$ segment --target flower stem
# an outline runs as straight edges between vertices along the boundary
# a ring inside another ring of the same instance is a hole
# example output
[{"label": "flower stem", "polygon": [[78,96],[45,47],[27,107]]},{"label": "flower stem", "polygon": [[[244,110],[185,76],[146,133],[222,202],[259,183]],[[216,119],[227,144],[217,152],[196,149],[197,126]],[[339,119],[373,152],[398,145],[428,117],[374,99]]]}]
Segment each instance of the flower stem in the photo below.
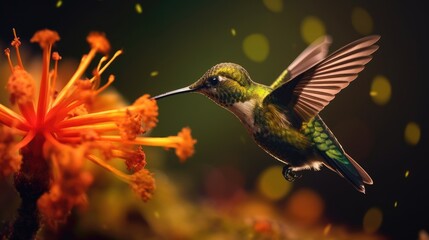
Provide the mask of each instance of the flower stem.
[{"label": "flower stem", "polygon": [[17,218],[13,224],[9,240],[18,239],[34,239],[40,227],[40,217],[37,205],[37,201],[40,197],[42,195],[49,190],[50,168],[47,162],[43,157],[43,143],[45,142],[45,138],[41,135],[37,135],[28,145],[21,149],[21,151],[23,158],[21,169],[14,177],[14,181],[15,187],[21,198],[21,204],[18,210],[18,214]]}]

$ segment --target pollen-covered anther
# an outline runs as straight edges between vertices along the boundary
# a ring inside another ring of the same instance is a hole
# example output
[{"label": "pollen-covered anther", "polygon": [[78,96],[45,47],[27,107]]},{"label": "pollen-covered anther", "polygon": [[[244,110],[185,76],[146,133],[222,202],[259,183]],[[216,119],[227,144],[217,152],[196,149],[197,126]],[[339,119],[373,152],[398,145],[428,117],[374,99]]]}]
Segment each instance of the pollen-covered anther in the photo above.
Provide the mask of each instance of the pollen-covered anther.
[{"label": "pollen-covered anther", "polygon": [[128,110],[125,113],[126,116],[120,121],[117,123],[121,137],[122,139],[127,140],[132,140],[134,139],[143,132],[142,123],[143,116],[139,113],[135,113]]},{"label": "pollen-covered anther", "polygon": [[194,146],[197,141],[191,137],[191,129],[187,127],[182,129],[182,131],[178,133],[179,140],[177,144],[176,150],[176,154],[182,162],[194,154]]},{"label": "pollen-covered anther", "polygon": [[20,42],[19,37],[14,36],[16,37],[12,40],[11,45],[12,46],[16,48],[20,46],[21,46],[21,40]]},{"label": "pollen-covered anther", "polygon": [[158,106],[155,100],[151,99],[149,95],[146,94],[134,101],[133,106],[134,106],[138,107],[142,116],[142,119],[144,131],[150,130],[156,126],[158,121]]},{"label": "pollen-covered anther", "polygon": [[17,103],[20,104],[24,104],[28,102],[33,101],[35,89],[35,83],[31,75],[26,71],[20,67],[16,66],[8,81],[7,86],[6,85],[7,90],[10,94],[10,102],[13,104]]},{"label": "pollen-covered anther", "polygon": [[130,176],[129,180],[132,188],[141,198],[145,202],[151,199],[156,188],[155,181],[155,180],[152,173],[150,173],[147,169],[143,169],[139,171]]},{"label": "pollen-covered anther", "polygon": [[105,34],[100,32],[91,32],[87,37],[87,42],[90,44],[91,48],[96,49],[98,52],[103,53],[107,53],[110,49],[110,44],[106,37],[105,38]]},{"label": "pollen-covered anther", "polygon": [[58,52],[53,52],[52,54],[52,58],[54,61],[58,61],[62,59],[62,58],[59,54]]},{"label": "pollen-covered anther", "polygon": [[142,149],[140,145],[137,149],[129,149],[113,150],[112,152],[114,157],[119,157],[125,159],[125,163],[128,171],[135,172],[137,172],[143,169],[146,165],[146,158],[145,154]]},{"label": "pollen-covered anther", "polygon": [[35,42],[39,43],[40,47],[43,49],[44,49],[50,46],[56,42],[60,40],[60,38],[59,34],[55,31],[49,30],[50,29],[45,29],[43,30],[37,31],[30,40],[30,42]]}]

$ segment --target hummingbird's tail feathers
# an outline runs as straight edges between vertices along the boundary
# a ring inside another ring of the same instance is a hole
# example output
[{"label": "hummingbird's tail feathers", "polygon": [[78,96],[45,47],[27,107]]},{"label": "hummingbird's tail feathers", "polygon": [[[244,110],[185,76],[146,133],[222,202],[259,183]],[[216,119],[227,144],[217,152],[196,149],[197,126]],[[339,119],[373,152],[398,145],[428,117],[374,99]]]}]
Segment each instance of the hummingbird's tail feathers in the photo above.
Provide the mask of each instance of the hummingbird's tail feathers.
[{"label": "hummingbird's tail feathers", "polygon": [[363,182],[366,184],[371,185],[373,184],[373,180],[372,179],[366,171],[352,158],[346,153],[345,154],[345,155],[348,159],[354,166],[359,173],[362,178]]},{"label": "hummingbird's tail feathers", "polygon": [[325,59],[328,53],[328,49],[332,41],[330,36],[324,36],[319,38],[306,48],[282,73],[273,83],[270,87],[274,89],[286,82],[292,79],[314,66],[321,61]]},{"label": "hummingbird's tail feathers", "polygon": [[324,153],[320,154],[324,157],[325,163],[323,164],[327,165],[327,167],[336,172],[350,183],[352,184],[354,188],[360,192],[365,193],[365,190],[364,181],[362,177],[359,172],[354,166],[345,155],[333,157],[328,155]]},{"label": "hummingbird's tail feathers", "polygon": [[365,193],[365,189],[364,184],[372,184],[372,179],[359,164],[350,157],[344,150],[339,142],[331,131],[319,116],[317,116],[303,126],[304,134],[312,141],[318,153],[323,157],[324,165],[346,179],[360,192]]}]

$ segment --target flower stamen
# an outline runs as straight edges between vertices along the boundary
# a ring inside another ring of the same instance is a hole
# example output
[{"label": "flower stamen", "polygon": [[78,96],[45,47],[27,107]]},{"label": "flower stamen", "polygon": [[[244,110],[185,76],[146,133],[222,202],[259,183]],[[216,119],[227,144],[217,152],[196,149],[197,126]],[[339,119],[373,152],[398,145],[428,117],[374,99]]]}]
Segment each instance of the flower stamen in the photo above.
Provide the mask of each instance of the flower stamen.
[{"label": "flower stamen", "polygon": [[75,73],[71,78],[64,88],[60,91],[57,97],[54,102],[53,106],[57,105],[60,102],[71,93],[72,89],[76,82],[82,75],[87,68],[97,52],[105,53],[110,50],[110,45],[104,35],[104,34],[94,32],[87,37],[87,41],[91,44],[91,49],[87,55],[83,58]]},{"label": "flower stamen", "polygon": [[121,50],[117,50],[119,51],[116,51],[112,58],[98,71],[99,75],[101,75],[110,65],[115,59],[123,53],[123,51]]},{"label": "flower stamen", "polygon": [[51,94],[49,75],[49,71],[51,52],[52,46],[56,41],[61,40],[57,32],[50,30],[46,29],[37,32],[34,34],[30,41],[39,43],[40,47],[43,49],[42,64],[42,75],[40,85],[39,98],[37,110],[37,124],[39,125],[43,124],[44,120],[47,110],[47,106],[50,105],[49,100],[51,99],[49,95]]},{"label": "flower stamen", "polygon": [[[52,57],[52,58],[55,62],[54,66],[54,70],[53,75],[51,79],[50,85],[51,93],[50,91],[51,96],[51,100],[50,103],[51,105],[54,98],[55,98],[55,94],[56,82],[58,74],[58,63],[62,58],[59,54],[58,52],[53,52]],[[49,107],[51,107],[50,105]]]},{"label": "flower stamen", "polygon": [[16,113],[12,110],[1,104],[0,105],[0,123],[1,123],[9,127],[13,127],[19,129],[19,130],[28,131],[30,128],[25,118],[24,118],[20,115]]},{"label": "flower stamen", "polygon": [[95,155],[93,154],[88,154],[86,157],[94,163],[98,165],[108,171],[112,173],[121,180],[125,182],[129,183],[130,179],[130,175],[127,174],[119,170],[108,164],[104,161]]},{"label": "flower stamen", "polygon": [[97,156],[91,154],[86,157],[93,162],[98,165],[117,176],[119,179],[131,185],[132,189],[138,194],[139,194],[143,201],[148,201],[152,196],[155,189],[155,181],[152,174],[146,169],[142,169],[138,171],[131,175],[126,174],[122,172],[101,160]]},{"label": "flower stamen", "polygon": [[5,55],[7,56],[9,68],[10,68],[11,73],[15,72],[14,71],[13,63],[12,63],[10,55],[10,49],[8,48],[7,47],[4,51]]},{"label": "flower stamen", "polygon": [[115,79],[114,75],[110,75],[108,79],[108,82],[104,85],[95,91],[94,95],[97,95],[105,90],[113,83]]},{"label": "flower stamen", "polygon": [[75,85],[76,81],[80,78],[91,62],[93,58],[94,58],[97,51],[95,48],[91,49],[87,56],[83,59],[78,67],[78,68],[64,88],[59,92],[57,97],[54,101],[53,106],[55,106],[65,99],[63,98],[68,97],[68,96],[72,90],[72,89]]},{"label": "flower stamen", "polygon": [[18,65],[23,69],[24,69],[22,61],[20,54],[19,48],[21,44],[20,39],[19,41],[19,37],[17,37],[16,31],[14,27],[13,29],[14,39],[11,44],[14,48],[15,46],[17,57]]}]

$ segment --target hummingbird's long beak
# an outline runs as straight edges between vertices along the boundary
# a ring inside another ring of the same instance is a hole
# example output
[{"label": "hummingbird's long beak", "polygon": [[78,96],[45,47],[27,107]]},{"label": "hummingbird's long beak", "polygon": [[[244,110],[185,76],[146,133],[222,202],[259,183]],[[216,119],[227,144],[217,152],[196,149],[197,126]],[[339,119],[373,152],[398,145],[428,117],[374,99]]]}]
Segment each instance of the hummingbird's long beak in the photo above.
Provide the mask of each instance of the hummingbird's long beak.
[{"label": "hummingbird's long beak", "polygon": [[151,98],[157,100],[158,100],[165,97],[174,95],[183,93],[192,92],[196,90],[194,89],[189,88],[191,87],[185,87],[183,88],[182,88],[175,90],[162,94],[158,95],[154,97]]}]

